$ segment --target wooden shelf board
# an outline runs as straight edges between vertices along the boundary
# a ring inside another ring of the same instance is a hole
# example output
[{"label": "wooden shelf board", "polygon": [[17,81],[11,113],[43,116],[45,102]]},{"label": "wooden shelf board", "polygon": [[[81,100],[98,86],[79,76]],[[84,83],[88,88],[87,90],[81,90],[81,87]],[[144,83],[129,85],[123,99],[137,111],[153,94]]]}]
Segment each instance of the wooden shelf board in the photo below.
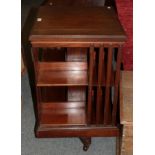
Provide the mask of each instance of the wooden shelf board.
[{"label": "wooden shelf board", "polygon": [[38,86],[84,86],[88,85],[88,80],[87,71],[59,71],[43,70],[39,70],[38,75],[37,87]]},{"label": "wooden shelf board", "polygon": [[[59,126],[77,125],[85,125],[86,123],[86,115],[85,108],[76,108],[77,104],[73,105],[73,103],[70,104],[70,106],[74,107],[75,105],[75,108],[62,108],[62,106],[64,106],[65,103],[62,103],[62,105],[58,105],[60,107],[50,108],[42,108],[41,111],[40,118],[40,122],[39,124],[45,127]],[[56,104],[55,105],[56,107]]]},{"label": "wooden shelf board", "polygon": [[85,62],[67,62],[63,61],[65,62],[42,62],[38,63],[38,67],[40,71],[44,71],[48,70],[55,71],[86,71],[87,69],[87,63]]},{"label": "wooden shelf board", "polygon": [[41,109],[43,109],[43,111],[50,110],[52,111],[53,110],[67,109],[78,108],[85,108],[85,102],[42,102],[40,105]]},{"label": "wooden shelf board", "polygon": [[[58,71],[44,70],[40,70],[38,74],[38,79],[37,86],[88,86],[88,80],[87,71]],[[98,84],[97,80],[97,76],[95,76],[93,79],[93,86],[97,86]],[[114,74],[112,71],[112,76],[110,85],[108,86],[114,86]],[[106,86],[106,81],[104,77],[103,78],[101,86]],[[95,75],[97,74],[93,74]]]}]

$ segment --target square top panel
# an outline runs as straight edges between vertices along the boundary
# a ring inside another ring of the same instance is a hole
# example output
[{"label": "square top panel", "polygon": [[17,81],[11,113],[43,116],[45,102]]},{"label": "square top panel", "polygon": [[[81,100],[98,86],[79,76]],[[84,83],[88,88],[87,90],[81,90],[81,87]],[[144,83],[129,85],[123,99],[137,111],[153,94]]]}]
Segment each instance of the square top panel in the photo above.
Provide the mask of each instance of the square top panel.
[{"label": "square top panel", "polygon": [[69,41],[69,39],[76,41],[81,39],[86,40],[91,40],[92,42],[96,40],[103,41],[119,41],[123,42],[126,40],[126,36],[124,31],[113,8],[107,7],[56,7],[44,6],[39,8],[31,31],[30,38],[29,38],[31,42],[39,41],[43,41],[62,40],[60,39],[65,40],[65,39]]}]

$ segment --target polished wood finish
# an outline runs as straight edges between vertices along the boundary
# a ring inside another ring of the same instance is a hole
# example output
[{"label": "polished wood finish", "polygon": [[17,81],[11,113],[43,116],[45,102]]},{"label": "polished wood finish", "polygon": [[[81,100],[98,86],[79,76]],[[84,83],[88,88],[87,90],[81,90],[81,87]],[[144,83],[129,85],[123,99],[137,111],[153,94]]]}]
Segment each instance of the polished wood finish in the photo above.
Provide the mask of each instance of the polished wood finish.
[{"label": "polished wood finish", "polygon": [[100,136],[107,137],[111,137],[118,136],[120,135],[119,131],[119,127],[114,127],[96,126],[78,126],[60,127],[52,127],[48,128],[43,126],[45,125],[41,125],[37,127],[37,131],[35,132],[37,137],[40,138],[61,137],[102,137]]},{"label": "polished wood finish", "polygon": [[[72,103],[63,103],[63,106],[62,103],[57,102],[57,104],[54,104],[56,105],[49,108],[49,106],[47,107],[44,106],[44,109],[42,105],[41,109],[42,108],[40,116],[40,124],[47,128],[50,127],[54,126],[77,125],[86,125],[86,119],[85,108],[79,108],[74,105],[72,105]],[[71,104],[71,106],[67,107],[66,108],[66,104],[70,105]],[[73,108],[70,107],[74,106],[73,107]]]},{"label": "polished wood finish", "polygon": [[[113,9],[109,9],[105,7],[85,7],[87,8],[79,7],[72,7],[68,9],[68,7],[55,7],[51,8],[47,6],[45,7],[41,7],[38,11],[37,18],[41,18],[41,21],[36,21],[31,32],[30,39],[32,44],[38,43],[53,42],[62,42],[63,38],[66,42],[64,43],[73,41],[77,42],[78,40],[84,42],[91,42],[99,41],[101,42],[106,40],[109,41],[116,41],[120,40],[120,42],[124,42],[125,38],[124,31],[121,26],[119,22],[118,18]],[[52,24],[52,29],[51,27]],[[85,40],[80,40],[83,39]]]},{"label": "polished wood finish", "polygon": [[88,94],[88,105],[87,114],[88,112],[87,116],[88,120],[88,124],[91,124],[92,118],[92,87],[93,77],[93,73],[94,59],[94,48],[92,45],[90,48],[90,53],[89,68],[89,79]]},{"label": "polished wood finish", "polygon": [[109,49],[108,47],[108,56],[107,69],[106,84],[105,100],[104,117],[104,123],[105,125],[110,124],[110,118],[111,120],[110,116],[111,118],[110,111],[110,106],[109,102],[110,98],[110,85],[111,77],[112,63],[112,51],[113,53],[112,48],[111,46]]},{"label": "polished wood finish", "polygon": [[38,78],[37,86],[62,86],[60,85],[67,86],[76,86],[80,85],[84,86],[87,85],[87,72],[85,71],[78,71],[80,72],[76,71],[40,71],[39,69]]},{"label": "polished wood finish", "polygon": [[87,63],[81,62],[53,62],[49,63],[45,62],[40,62],[42,63],[38,63],[38,73],[37,86],[51,86],[68,85],[87,85]]},{"label": "polished wood finish", "polygon": [[[32,61],[31,52],[31,48],[28,37],[29,37],[30,31],[31,29],[36,16],[37,10],[38,9],[33,7],[30,11],[27,17],[26,22],[25,21],[22,31],[21,39],[22,37],[22,43],[23,51],[25,59],[25,64],[28,72],[29,80],[31,88],[32,95],[34,103],[35,102],[36,102],[35,92],[34,77],[34,70]],[[72,6],[76,3],[77,6],[89,6],[90,2],[92,6],[104,6],[104,4],[110,6],[108,5],[115,7],[114,3],[110,3],[114,1],[114,0],[80,0],[52,0],[52,7],[53,6]],[[49,1],[51,2],[50,0],[45,0],[42,5],[49,5]],[[68,3],[69,2],[71,3]]]},{"label": "polished wood finish", "polygon": [[35,71],[35,81],[37,96],[38,114],[35,132],[37,137],[80,137],[84,144],[84,150],[87,150],[90,144],[90,137],[111,136],[119,136],[120,132],[119,119],[116,118],[119,114],[118,104],[119,98],[119,78],[121,58],[121,52],[122,44],[126,41],[126,36],[113,9],[105,7],[52,7],[46,6],[39,8],[35,22],[29,38],[31,42],[33,59]]},{"label": "polished wood finish", "polygon": [[45,62],[42,62],[38,64],[39,70],[42,71],[50,70],[51,71],[69,71],[67,70],[74,71],[80,71],[85,70],[83,71],[87,70],[87,63],[81,62],[53,62],[49,63]]},{"label": "polished wood finish", "polygon": [[102,91],[101,87],[102,85],[103,71],[103,67],[104,63],[103,65],[104,59],[104,49],[103,45],[102,45],[99,50],[99,56],[98,60],[99,58],[98,69],[98,80],[97,95],[97,101],[96,105],[97,103],[96,107],[97,105],[96,112],[96,123],[99,124],[101,120],[99,119],[102,117],[101,114],[102,110],[101,112],[102,107],[101,104],[102,100],[101,102]]}]

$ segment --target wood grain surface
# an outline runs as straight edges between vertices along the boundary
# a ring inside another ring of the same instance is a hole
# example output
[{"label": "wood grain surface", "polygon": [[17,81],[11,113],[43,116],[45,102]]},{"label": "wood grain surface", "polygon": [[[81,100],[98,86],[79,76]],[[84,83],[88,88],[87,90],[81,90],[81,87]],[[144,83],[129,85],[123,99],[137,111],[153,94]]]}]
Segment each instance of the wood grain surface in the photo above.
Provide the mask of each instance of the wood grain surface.
[{"label": "wood grain surface", "polygon": [[121,118],[120,116],[121,120],[121,123],[124,124],[132,124],[133,120],[133,72],[131,71],[123,71],[121,75],[121,98],[120,103],[121,101],[120,106],[121,104],[120,108]]},{"label": "wood grain surface", "polygon": [[120,109],[120,117],[121,123],[123,126],[121,145],[121,155],[132,155],[133,153],[133,72],[131,71],[122,71],[121,74],[121,92]]},{"label": "wood grain surface", "polygon": [[[85,7],[87,8],[79,7],[52,7],[52,9],[48,6],[44,6],[39,8],[35,22],[31,32],[30,39],[31,41],[44,40],[50,40],[52,38],[58,39],[59,38],[84,38],[88,39],[86,38],[96,39],[94,38],[103,39],[120,39],[124,42],[126,38],[124,30],[123,30],[115,12],[112,8],[110,10],[106,7]],[[37,21],[40,20],[42,21]]]}]

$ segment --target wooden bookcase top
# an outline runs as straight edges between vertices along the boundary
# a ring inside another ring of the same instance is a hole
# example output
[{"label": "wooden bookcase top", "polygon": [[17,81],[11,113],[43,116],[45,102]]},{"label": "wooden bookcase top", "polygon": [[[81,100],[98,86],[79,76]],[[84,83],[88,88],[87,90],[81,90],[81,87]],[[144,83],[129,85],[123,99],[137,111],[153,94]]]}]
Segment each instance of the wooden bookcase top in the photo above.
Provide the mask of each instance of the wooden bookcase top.
[{"label": "wooden bookcase top", "polygon": [[95,40],[102,41],[112,41],[123,42],[126,40],[126,36],[124,31],[113,8],[103,7],[56,7],[44,6],[39,8],[37,13],[31,33],[29,38],[31,42],[40,41],[52,41],[52,38],[54,41],[58,40],[60,41],[61,39],[66,41],[70,41],[70,39],[74,40],[87,41],[85,40],[97,41]]}]

